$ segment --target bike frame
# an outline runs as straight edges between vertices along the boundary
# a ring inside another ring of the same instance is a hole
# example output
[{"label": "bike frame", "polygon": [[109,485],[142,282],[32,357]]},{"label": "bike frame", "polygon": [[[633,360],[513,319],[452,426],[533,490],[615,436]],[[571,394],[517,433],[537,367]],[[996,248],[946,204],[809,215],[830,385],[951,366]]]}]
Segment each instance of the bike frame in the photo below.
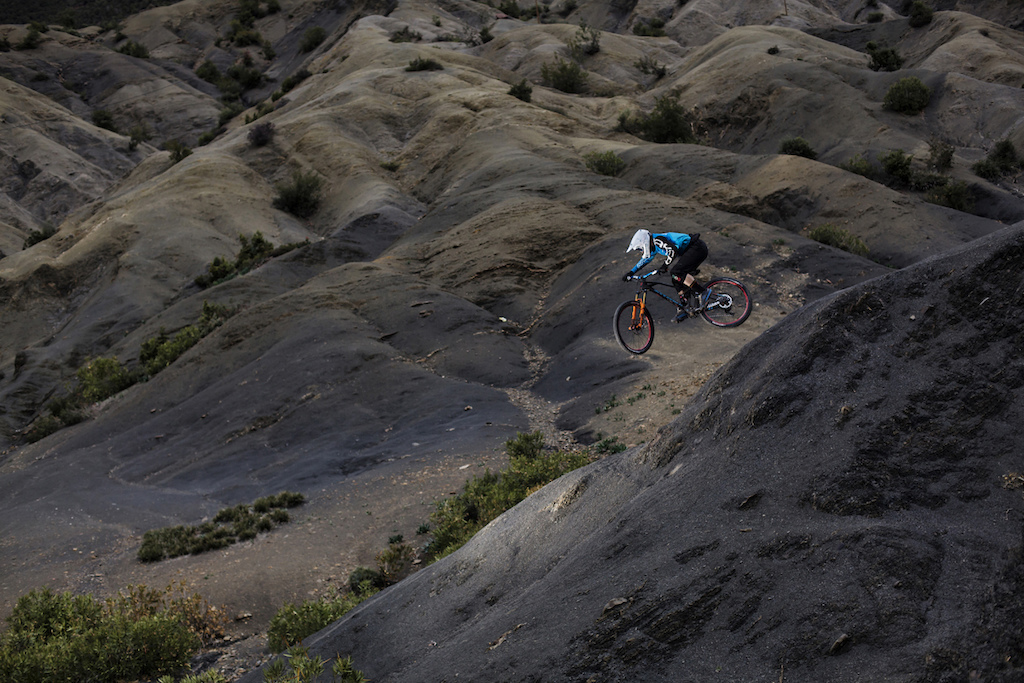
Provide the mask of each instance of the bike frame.
[{"label": "bike frame", "polygon": [[636,278],[640,280],[640,284],[636,293],[635,298],[640,304],[639,308],[634,308],[633,315],[633,321],[635,325],[640,321],[647,307],[646,302],[647,293],[652,292],[664,299],[678,309],[682,308],[677,299],[671,297],[656,288],[660,286],[667,287],[671,287],[673,292],[677,291],[671,283],[651,281],[647,281],[647,278],[657,273],[657,271],[651,271]]}]

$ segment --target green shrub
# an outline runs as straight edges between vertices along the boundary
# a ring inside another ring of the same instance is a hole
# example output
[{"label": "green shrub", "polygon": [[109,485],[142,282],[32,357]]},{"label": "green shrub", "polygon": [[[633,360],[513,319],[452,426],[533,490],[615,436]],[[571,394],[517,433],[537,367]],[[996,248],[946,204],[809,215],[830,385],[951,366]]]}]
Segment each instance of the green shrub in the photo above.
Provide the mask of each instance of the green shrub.
[{"label": "green shrub", "polygon": [[[261,86],[264,80],[263,74],[253,66],[249,66],[243,63],[237,63],[228,68],[227,76],[230,80],[235,82],[243,90],[250,90]],[[232,90],[229,85],[228,90]],[[222,91],[225,87],[221,87]]]},{"label": "green shrub", "polygon": [[878,176],[878,170],[870,161],[859,154],[857,154],[845,163],[840,164],[840,168],[861,175],[870,179],[876,179]]},{"label": "green shrub", "polygon": [[164,149],[171,153],[171,159],[173,163],[177,163],[183,160],[188,156],[192,154],[192,150],[189,147],[177,140],[169,140],[164,143]]},{"label": "green shrub", "polygon": [[204,301],[202,313],[196,325],[190,325],[180,330],[170,339],[162,328],[158,335],[143,342],[140,348],[139,360],[150,377],[154,376],[172,363],[203,338],[223,323],[233,313],[226,307]]},{"label": "green shrub", "polygon": [[78,391],[85,402],[92,403],[102,401],[116,394],[132,385],[138,381],[138,375],[129,371],[119,363],[116,357],[105,358],[101,357],[93,360],[77,370],[76,376],[79,383]]},{"label": "green shrub", "polygon": [[314,171],[306,172],[294,171],[291,183],[282,184],[277,186],[278,195],[273,201],[274,208],[288,212],[300,218],[310,218],[315,214],[319,207],[324,180]]},{"label": "green shrub", "polygon": [[627,163],[611,150],[602,153],[594,152],[589,153],[584,156],[585,163],[588,169],[599,174],[609,176],[617,176],[625,167]]},{"label": "green shrub", "polygon": [[498,7],[498,10],[512,18],[519,19],[521,14],[521,10],[516,0],[502,0]]},{"label": "green shrub", "polygon": [[129,40],[117,50],[118,52],[132,57],[144,59],[149,57],[149,51],[145,46],[133,40]]},{"label": "green shrub", "polygon": [[480,44],[485,44],[493,40],[493,35],[490,30],[490,26],[485,26],[480,29],[479,34],[479,40]]},{"label": "green shrub", "polygon": [[633,26],[632,31],[635,35],[651,37],[663,37],[667,34],[664,29],[665,23],[661,18],[656,17],[651,19],[638,18]]},{"label": "green shrub", "polygon": [[267,145],[273,140],[275,129],[273,122],[265,122],[257,124],[250,129],[247,135],[247,139],[250,145],[254,147],[261,147]]},{"label": "green shrub", "polygon": [[390,36],[389,40],[394,43],[409,42],[419,42],[422,38],[422,34],[408,26],[402,27],[402,29],[394,31]]},{"label": "green shrub", "polygon": [[235,276],[244,274],[261,265],[271,258],[284,254],[308,243],[308,241],[297,243],[289,243],[276,247],[262,236],[262,232],[258,231],[251,236],[239,235],[240,249],[233,261],[218,256],[207,266],[207,273],[196,278],[195,283],[199,286],[205,288],[224,281]]},{"label": "green shrub", "polygon": [[931,22],[933,18],[933,9],[920,0],[914,0],[910,7],[910,17],[909,22],[910,26],[915,28],[924,26]]},{"label": "green shrub", "polygon": [[779,154],[784,154],[804,157],[812,160],[816,158],[816,153],[807,141],[801,137],[792,137],[784,140],[780,143]]},{"label": "green shrub", "polygon": [[667,72],[666,66],[660,64],[653,58],[645,56],[635,62],[634,65],[640,72],[649,75],[654,75],[657,80],[665,76]]},{"label": "green shrub", "polygon": [[323,599],[306,601],[297,606],[286,603],[271,619],[267,632],[268,648],[273,652],[281,652],[300,643],[307,637],[329,625],[346,614],[363,601],[378,591],[364,582],[355,590],[344,594]]},{"label": "green shrub", "polygon": [[879,157],[880,162],[883,170],[891,179],[895,184],[902,185],[907,185],[911,182],[912,176],[912,163],[913,157],[907,154],[901,149],[894,149]]},{"label": "green shrub", "polygon": [[693,129],[693,120],[678,101],[678,93],[669,93],[659,98],[650,114],[631,117],[627,111],[619,117],[619,128],[652,142],[661,143],[691,143],[697,141]]},{"label": "green shrub", "polygon": [[153,136],[145,124],[135,124],[129,131],[129,150],[135,150],[143,142],[148,142]]},{"label": "green shrub", "polygon": [[577,62],[563,60],[557,56],[554,62],[543,64],[541,68],[542,80],[549,86],[567,93],[579,93],[583,91],[588,79],[588,75]]},{"label": "green shrub", "polygon": [[44,241],[57,234],[58,231],[56,227],[48,223],[43,223],[40,229],[31,231],[23,244],[23,249],[26,249],[40,242]]},{"label": "green shrub", "polygon": [[936,170],[940,172],[947,172],[952,169],[953,163],[954,149],[952,145],[936,140],[932,140],[929,144],[929,158],[928,165]]},{"label": "green shrub", "polygon": [[325,41],[326,37],[326,30],[322,27],[317,26],[306,30],[300,42],[299,49],[301,53],[307,53],[312,51]]},{"label": "green shrub", "polygon": [[883,103],[884,108],[898,113],[917,114],[927,106],[930,99],[931,91],[918,77],[908,77],[901,79],[892,85],[886,93]]},{"label": "green shrub", "polygon": [[106,129],[116,133],[118,131],[113,119],[112,115],[109,111],[101,109],[93,111],[91,119],[95,126]]},{"label": "green shrub", "polygon": [[436,559],[450,554],[467,542],[476,532],[502,513],[520,502],[533,492],[562,475],[593,461],[589,454],[557,451],[549,453],[543,452],[543,436],[538,432],[530,434],[521,434],[505,443],[510,462],[508,469],[500,473],[486,472],[466,483],[461,494],[435,503],[435,509],[431,516],[433,539],[429,545],[429,553]]},{"label": "green shrub", "polygon": [[875,71],[884,71],[891,72],[899,70],[905,61],[894,48],[879,48],[875,42],[868,42],[866,47],[867,51],[871,58],[869,62],[869,68]]},{"label": "green shrub", "polygon": [[96,681],[147,680],[182,670],[204,642],[203,633],[223,633],[223,616],[197,596],[173,598],[171,586],[164,592],[131,586],[116,597],[102,602],[89,595],[73,596],[69,593],[57,594],[47,588],[20,597],[7,620],[9,629],[0,636],[0,667],[5,679],[22,683],[53,683],[57,681]]},{"label": "green shrub", "polygon": [[283,80],[280,89],[282,93],[286,93],[290,91],[310,76],[311,74],[307,69],[303,68]]},{"label": "green shrub", "polygon": [[15,45],[16,50],[28,50],[37,48],[42,41],[41,31],[33,26],[29,30],[25,37]]},{"label": "green shrub", "polygon": [[581,62],[585,57],[597,54],[600,50],[600,31],[590,26],[585,22],[581,22],[574,37],[570,39],[567,45],[574,61]]},{"label": "green shrub", "polygon": [[884,13],[880,11],[876,11],[868,14],[867,17],[867,23],[878,23],[883,21],[884,17]]},{"label": "green shrub", "polygon": [[442,70],[443,68],[442,64],[434,59],[417,57],[411,61],[405,70],[411,72],[437,70]]},{"label": "green shrub", "polygon": [[532,85],[524,78],[519,82],[512,85],[509,90],[508,94],[525,102],[530,102],[532,98]]},{"label": "green shrub", "polygon": [[210,60],[205,60],[196,70],[196,75],[202,79],[212,84],[216,84],[221,77],[221,73],[214,63]]},{"label": "green shrub", "polygon": [[974,199],[972,191],[964,181],[948,181],[934,188],[926,195],[926,199],[930,202],[964,212],[970,212],[974,206]]},{"label": "green shrub", "polygon": [[810,238],[821,243],[841,249],[859,256],[866,256],[869,250],[865,242],[848,231],[832,224],[824,224],[811,229],[808,234]]},{"label": "green shrub", "polygon": [[[283,508],[300,504],[306,500],[300,493],[284,492],[275,496],[262,498],[252,505],[243,504],[221,509],[211,521],[195,526],[181,525],[146,531],[136,557],[140,562],[149,563],[190,554],[197,554],[226,547],[239,541],[249,540],[264,532],[272,530],[275,526],[290,521],[286,512],[282,517]],[[265,512],[257,510],[257,506]]]}]

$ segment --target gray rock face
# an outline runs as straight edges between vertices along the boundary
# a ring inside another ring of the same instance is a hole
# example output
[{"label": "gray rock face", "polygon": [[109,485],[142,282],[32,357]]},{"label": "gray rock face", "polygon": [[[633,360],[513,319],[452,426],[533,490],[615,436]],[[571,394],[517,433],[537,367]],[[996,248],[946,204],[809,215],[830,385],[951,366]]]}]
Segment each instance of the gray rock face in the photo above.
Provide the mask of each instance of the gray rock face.
[{"label": "gray rock face", "polygon": [[[460,551],[376,596],[305,643],[324,658],[348,654],[372,681],[471,680],[725,680],[932,681],[979,675],[985,680],[1016,681],[1022,674],[1020,595],[1024,578],[1019,463],[1021,418],[1024,225],[946,255],[817,301],[751,343],[707,383],[684,412],[649,443],[565,476],[493,522]],[[259,671],[241,680],[260,681]]]}]

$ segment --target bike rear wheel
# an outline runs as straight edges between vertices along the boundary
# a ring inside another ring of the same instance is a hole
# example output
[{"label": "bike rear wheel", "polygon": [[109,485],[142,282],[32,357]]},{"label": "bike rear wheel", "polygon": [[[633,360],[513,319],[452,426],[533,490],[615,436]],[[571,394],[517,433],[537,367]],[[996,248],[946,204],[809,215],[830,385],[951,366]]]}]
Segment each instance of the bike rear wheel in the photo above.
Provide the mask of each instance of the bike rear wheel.
[{"label": "bike rear wheel", "polygon": [[707,304],[701,312],[701,316],[710,324],[720,327],[735,327],[743,323],[750,315],[752,308],[752,300],[744,285],[738,281],[730,278],[717,278],[706,283],[705,287],[710,293]]},{"label": "bike rear wheel", "polygon": [[613,324],[614,334],[619,344],[627,351],[634,354],[641,354],[647,351],[653,343],[654,337],[654,323],[649,311],[641,307],[640,303],[634,299],[620,304],[614,313]]}]

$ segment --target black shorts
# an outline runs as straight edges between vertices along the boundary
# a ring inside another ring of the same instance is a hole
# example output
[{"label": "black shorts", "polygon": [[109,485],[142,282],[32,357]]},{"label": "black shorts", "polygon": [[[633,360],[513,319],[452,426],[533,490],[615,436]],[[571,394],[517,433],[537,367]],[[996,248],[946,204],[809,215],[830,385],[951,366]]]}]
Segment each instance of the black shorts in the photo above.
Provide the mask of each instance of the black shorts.
[{"label": "black shorts", "polygon": [[685,251],[675,258],[670,270],[673,281],[677,288],[682,286],[682,282],[687,274],[695,274],[701,264],[708,257],[708,249],[706,245],[698,236],[694,236]]}]

